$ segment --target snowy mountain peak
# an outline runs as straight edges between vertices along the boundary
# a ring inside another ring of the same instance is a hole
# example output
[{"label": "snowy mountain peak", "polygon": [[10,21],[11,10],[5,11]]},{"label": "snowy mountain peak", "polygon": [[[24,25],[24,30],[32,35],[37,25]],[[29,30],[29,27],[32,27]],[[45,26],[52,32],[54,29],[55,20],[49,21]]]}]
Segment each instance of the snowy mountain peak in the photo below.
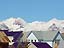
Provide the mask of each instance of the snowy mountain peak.
[{"label": "snowy mountain peak", "polygon": [[[47,22],[39,21],[35,21],[31,23],[28,23],[21,18],[12,18],[14,17],[7,19],[4,21],[0,22],[0,28],[1,26],[0,30],[1,28],[4,29],[8,29],[12,31],[33,31],[31,30],[35,31],[33,30],[37,31],[41,31],[52,30],[56,30],[61,29],[64,30],[64,24],[64,20],[59,20],[55,18],[52,19]],[[62,29],[62,28],[63,28],[63,29]]]},{"label": "snowy mountain peak", "polygon": [[60,20],[58,20],[55,18],[54,18],[49,21],[47,22],[54,23],[55,23],[59,21]]},{"label": "snowy mountain peak", "polygon": [[57,18],[53,18],[52,21],[57,21]]},{"label": "snowy mountain peak", "polygon": [[23,24],[21,23],[25,24],[26,23],[23,19],[19,18],[8,18],[10,19],[6,19],[6,20],[2,22],[7,23],[11,24],[9,23],[14,24],[14,23],[17,24]]},{"label": "snowy mountain peak", "polygon": [[7,19],[4,21],[2,22],[7,26],[9,26],[7,27],[11,30],[18,30],[24,27],[26,23],[22,18],[12,18],[14,17]]}]

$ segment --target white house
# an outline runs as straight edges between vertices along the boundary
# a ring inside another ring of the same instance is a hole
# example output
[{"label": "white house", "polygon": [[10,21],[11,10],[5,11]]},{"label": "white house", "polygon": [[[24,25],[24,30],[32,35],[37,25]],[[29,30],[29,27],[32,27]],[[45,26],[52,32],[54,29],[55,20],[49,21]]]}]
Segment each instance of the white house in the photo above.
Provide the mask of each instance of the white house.
[{"label": "white house", "polygon": [[32,32],[27,39],[29,42],[38,42],[38,40],[34,34]]},{"label": "white house", "polygon": [[61,37],[60,32],[56,31],[32,31],[28,34],[27,38],[28,42],[43,42],[48,43],[51,47],[55,46],[53,45],[57,43],[58,45],[58,43],[61,39]]}]

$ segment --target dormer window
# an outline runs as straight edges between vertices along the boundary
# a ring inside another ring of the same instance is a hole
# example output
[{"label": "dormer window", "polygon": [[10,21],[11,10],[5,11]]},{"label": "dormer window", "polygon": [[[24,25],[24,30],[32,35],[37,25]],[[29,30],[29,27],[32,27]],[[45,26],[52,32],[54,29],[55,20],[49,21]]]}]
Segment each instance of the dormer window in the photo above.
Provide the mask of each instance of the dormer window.
[{"label": "dormer window", "polygon": [[33,42],[33,40],[30,41]]},{"label": "dormer window", "polygon": [[36,40],[35,41],[36,43]]}]

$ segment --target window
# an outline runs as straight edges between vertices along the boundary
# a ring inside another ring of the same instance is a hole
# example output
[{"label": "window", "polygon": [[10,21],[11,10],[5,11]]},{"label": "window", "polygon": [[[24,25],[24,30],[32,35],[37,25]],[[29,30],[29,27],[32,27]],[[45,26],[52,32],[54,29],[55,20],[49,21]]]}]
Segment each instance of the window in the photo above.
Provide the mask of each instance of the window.
[{"label": "window", "polygon": [[33,40],[30,41],[33,42]]},{"label": "window", "polygon": [[36,40],[35,41],[36,43]]}]

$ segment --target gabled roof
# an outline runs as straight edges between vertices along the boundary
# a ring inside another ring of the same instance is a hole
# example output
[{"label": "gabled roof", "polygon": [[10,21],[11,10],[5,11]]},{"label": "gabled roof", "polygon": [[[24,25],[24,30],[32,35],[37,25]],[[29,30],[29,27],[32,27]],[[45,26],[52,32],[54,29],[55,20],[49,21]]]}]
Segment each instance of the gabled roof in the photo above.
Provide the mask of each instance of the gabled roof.
[{"label": "gabled roof", "polygon": [[24,34],[23,33],[19,33],[17,40],[17,42],[20,42],[19,40],[21,39],[19,38],[22,38]]},{"label": "gabled roof", "polygon": [[58,48],[64,48],[64,41],[60,41]]},{"label": "gabled roof", "polygon": [[4,32],[0,32],[0,42],[10,42],[10,41],[7,36]]},{"label": "gabled roof", "polygon": [[21,44],[21,48],[25,48],[26,44],[28,47],[29,42],[14,42],[14,44],[12,44],[16,47],[14,48],[18,48]]},{"label": "gabled roof", "polygon": [[27,38],[32,32],[33,31],[29,32],[25,32]]},{"label": "gabled roof", "polygon": [[38,42],[33,42],[34,45],[38,48],[53,48],[51,46],[46,43]]},{"label": "gabled roof", "polygon": [[58,31],[31,31],[28,36],[32,33],[35,35],[38,40],[42,40],[49,41],[47,40],[52,41],[53,41],[55,37],[58,33]]},{"label": "gabled roof", "polygon": [[64,33],[61,33],[61,36],[64,41]]},{"label": "gabled roof", "polygon": [[0,30],[0,31],[4,31],[7,36],[13,36],[15,38],[13,40],[15,43],[20,36],[21,34],[22,36],[22,31],[17,31],[15,32],[11,31],[11,32],[6,30]]},{"label": "gabled roof", "polygon": [[19,37],[18,39],[20,40],[17,41],[22,42],[26,42],[27,40],[27,36],[31,33],[29,32],[23,32]]},{"label": "gabled roof", "polygon": [[30,42],[28,45],[28,48],[37,48],[34,44]]},{"label": "gabled roof", "polygon": [[1,30],[5,30],[9,29],[8,26],[3,23],[1,25],[0,23],[0,28]]}]

